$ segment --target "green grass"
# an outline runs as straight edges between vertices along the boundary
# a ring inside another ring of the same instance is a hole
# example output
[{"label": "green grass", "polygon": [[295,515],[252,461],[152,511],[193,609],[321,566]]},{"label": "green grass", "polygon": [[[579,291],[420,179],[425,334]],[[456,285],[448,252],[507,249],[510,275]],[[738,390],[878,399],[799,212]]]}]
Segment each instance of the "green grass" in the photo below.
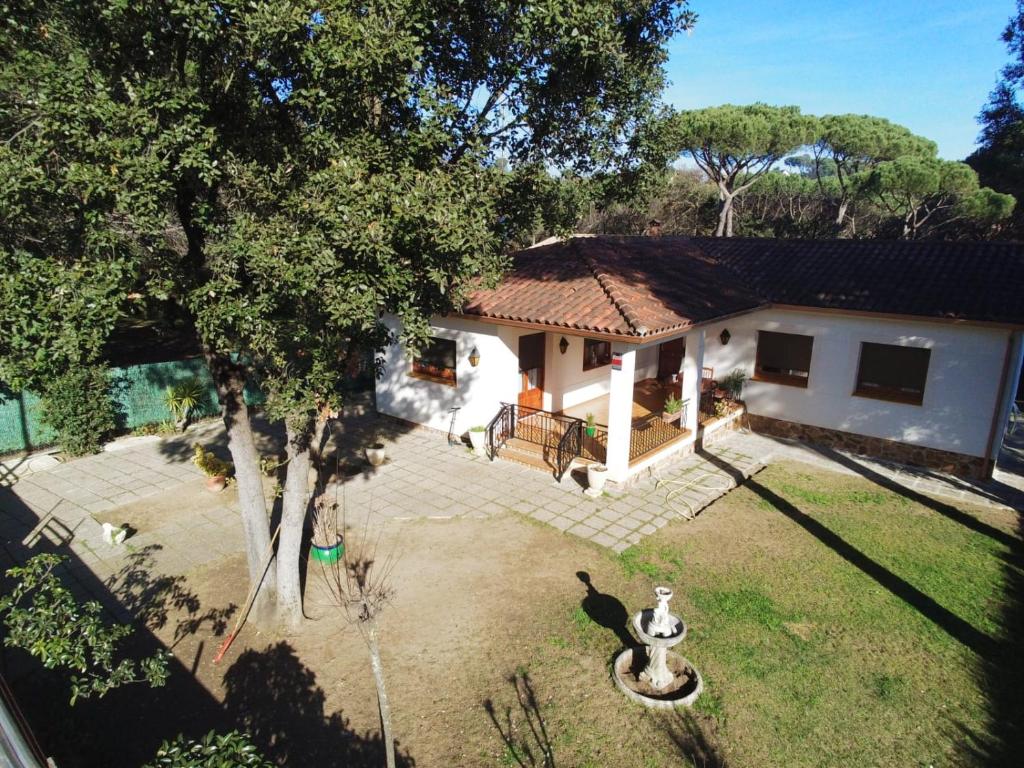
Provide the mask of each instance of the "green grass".
[{"label": "green grass", "polygon": [[[802,766],[869,765],[877,766],[988,765],[965,751],[965,733],[983,735],[992,724],[987,707],[993,684],[985,679],[984,643],[1002,638],[1008,558],[1012,563],[1015,518],[1011,513],[919,501],[884,489],[865,479],[776,463],[704,511],[695,523],[675,522],[614,558],[623,579],[619,585],[604,579],[602,590],[617,595],[630,612],[652,603],[651,588],[658,583],[674,586],[673,608],[689,625],[688,639],[678,648],[703,674],[708,686],[694,708],[699,723],[712,731],[716,749],[729,765]],[[579,608],[570,611],[570,624],[586,642],[573,648],[551,641],[552,650],[593,656],[595,663],[611,657],[620,643]],[[1021,681],[1020,653],[1005,654],[1009,679]],[[668,749],[651,760],[651,764],[674,764]]]}]

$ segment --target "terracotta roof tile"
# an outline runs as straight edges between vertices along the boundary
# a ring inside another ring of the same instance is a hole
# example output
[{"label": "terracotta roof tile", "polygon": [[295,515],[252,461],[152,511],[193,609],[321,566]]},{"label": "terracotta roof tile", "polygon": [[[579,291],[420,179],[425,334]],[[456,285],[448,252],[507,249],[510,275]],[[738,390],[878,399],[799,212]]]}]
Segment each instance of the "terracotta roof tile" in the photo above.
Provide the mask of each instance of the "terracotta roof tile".
[{"label": "terracotta roof tile", "polygon": [[918,242],[837,240],[831,241],[602,236],[571,239],[514,253],[511,271],[495,289],[476,291],[465,305],[464,314],[633,337],[641,337],[679,329],[771,303],[944,318],[1024,323],[1024,245],[1005,243]]}]

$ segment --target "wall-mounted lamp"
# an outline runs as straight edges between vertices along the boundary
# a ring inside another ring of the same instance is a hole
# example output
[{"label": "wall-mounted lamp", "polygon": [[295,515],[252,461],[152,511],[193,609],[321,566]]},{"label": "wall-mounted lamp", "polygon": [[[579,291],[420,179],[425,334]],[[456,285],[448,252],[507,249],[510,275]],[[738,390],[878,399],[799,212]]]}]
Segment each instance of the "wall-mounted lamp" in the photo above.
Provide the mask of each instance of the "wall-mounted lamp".
[{"label": "wall-mounted lamp", "polygon": [[563,355],[567,352],[569,345],[568,340],[563,336],[559,343],[559,347],[560,351]]},{"label": "wall-mounted lamp", "polygon": [[728,329],[723,329],[719,336],[720,342],[721,340],[722,345],[727,345],[731,339],[731,335]]},{"label": "wall-mounted lamp", "polygon": [[469,361],[471,366],[474,367],[478,366],[480,359],[480,355],[476,347],[474,347],[471,352],[469,356]]}]

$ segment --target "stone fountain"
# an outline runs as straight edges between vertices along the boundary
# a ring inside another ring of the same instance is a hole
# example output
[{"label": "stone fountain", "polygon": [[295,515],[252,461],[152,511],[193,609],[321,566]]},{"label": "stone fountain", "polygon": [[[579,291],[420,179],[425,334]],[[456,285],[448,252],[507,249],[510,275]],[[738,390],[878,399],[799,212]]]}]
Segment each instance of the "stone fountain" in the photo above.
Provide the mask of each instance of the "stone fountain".
[{"label": "stone fountain", "polygon": [[613,673],[617,687],[629,698],[652,708],[668,709],[692,705],[704,689],[701,676],[688,660],[671,650],[685,639],[687,631],[686,623],[669,611],[668,604],[674,593],[668,587],[655,587],[657,607],[636,612],[632,623],[643,646],[624,650],[615,658]]}]

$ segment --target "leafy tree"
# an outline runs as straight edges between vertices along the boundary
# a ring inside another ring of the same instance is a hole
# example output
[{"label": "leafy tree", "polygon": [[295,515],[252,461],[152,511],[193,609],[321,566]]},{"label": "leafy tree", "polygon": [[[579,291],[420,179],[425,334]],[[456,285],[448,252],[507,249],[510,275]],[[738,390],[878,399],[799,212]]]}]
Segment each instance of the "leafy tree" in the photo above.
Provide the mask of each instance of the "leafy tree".
[{"label": "leafy tree", "polygon": [[246,735],[236,731],[220,734],[211,731],[200,741],[188,739],[180,735],[172,742],[164,742],[152,761],[143,768],[272,768],[273,764],[259,753]]},{"label": "leafy tree", "polygon": [[871,171],[864,184],[865,192],[885,209],[899,218],[902,224],[902,238],[914,239],[926,224],[936,227],[964,218],[993,223],[1010,215],[1015,203],[1014,197],[979,188],[977,173],[964,163],[937,159],[906,156],[894,160],[881,163]]},{"label": "leafy tree", "polygon": [[821,181],[826,175],[825,168],[832,169],[836,184],[820,184],[822,194],[829,199],[835,211],[835,226],[840,230],[844,227],[850,206],[865,172],[882,162],[904,157],[935,158],[938,149],[934,142],[915,135],[906,128],[879,117],[866,115],[845,114],[820,117],[819,136],[813,147],[816,176]]},{"label": "leafy tree", "polygon": [[9,569],[5,574],[16,581],[7,593],[0,597],[0,613],[6,630],[5,645],[24,649],[49,669],[62,669],[70,672],[71,704],[94,695],[101,697],[111,690],[130,683],[145,682],[152,686],[161,686],[166,682],[168,654],[162,653],[140,660],[118,659],[121,641],[133,632],[130,626],[122,625],[108,626],[101,620],[102,608],[95,600],[80,604],[60,580],[54,571],[65,558],[50,553],[32,557],[25,565]]},{"label": "leafy tree", "polygon": [[[1019,200],[1024,194],[1024,110],[1019,99],[1019,93],[1024,81],[1024,3],[1018,2],[1016,15],[1012,17],[1002,35],[1012,59],[1004,68],[999,82],[979,116],[982,127],[978,149],[966,160],[978,172],[981,182],[1003,192],[1012,194]],[[1024,208],[1019,207],[1014,211],[1009,232],[1018,238],[1024,235]]]},{"label": "leafy tree", "polygon": [[671,153],[690,157],[716,186],[720,205],[715,236],[731,236],[733,232],[733,215],[734,201],[785,156],[814,141],[817,124],[815,118],[801,114],[798,107],[779,107],[759,103],[746,106],[726,105],[668,115],[668,124],[662,139]]},{"label": "leafy tree", "polygon": [[[308,6],[292,0],[201,2],[8,0],[0,40],[0,169],[7,181],[0,193],[0,257],[4,280],[0,324],[17,332],[0,343],[0,375],[15,383],[52,378],[83,362],[92,364],[118,318],[173,302],[197,330],[221,401],[240,497],[250,578],[264,583],[255,611],[264,615],[272,592],[288,624],[300,621],[299,548],[309,495],[307,476],[322,444],[325,417],[341,404],[339,381],[345,360],[379,350],[391,340],[380,316],[388,311],[403,320],[403,342],[413,347],[426,336],[430,316],[454,308],[473,279],[496,275],[507,247],[541,216],[552,196],[539,192],[538,169],[552,167],[590,174],[628,162],[628,135],[649,114],[663,86],[667,41],[695,19],[683,0],[498,2],[331,2]],[[270,544],[267,508],[243,388],[254,374],[268,393],[267,413],[285,420],[289,458],[276,569],[264,575],[263,561]]]}]

